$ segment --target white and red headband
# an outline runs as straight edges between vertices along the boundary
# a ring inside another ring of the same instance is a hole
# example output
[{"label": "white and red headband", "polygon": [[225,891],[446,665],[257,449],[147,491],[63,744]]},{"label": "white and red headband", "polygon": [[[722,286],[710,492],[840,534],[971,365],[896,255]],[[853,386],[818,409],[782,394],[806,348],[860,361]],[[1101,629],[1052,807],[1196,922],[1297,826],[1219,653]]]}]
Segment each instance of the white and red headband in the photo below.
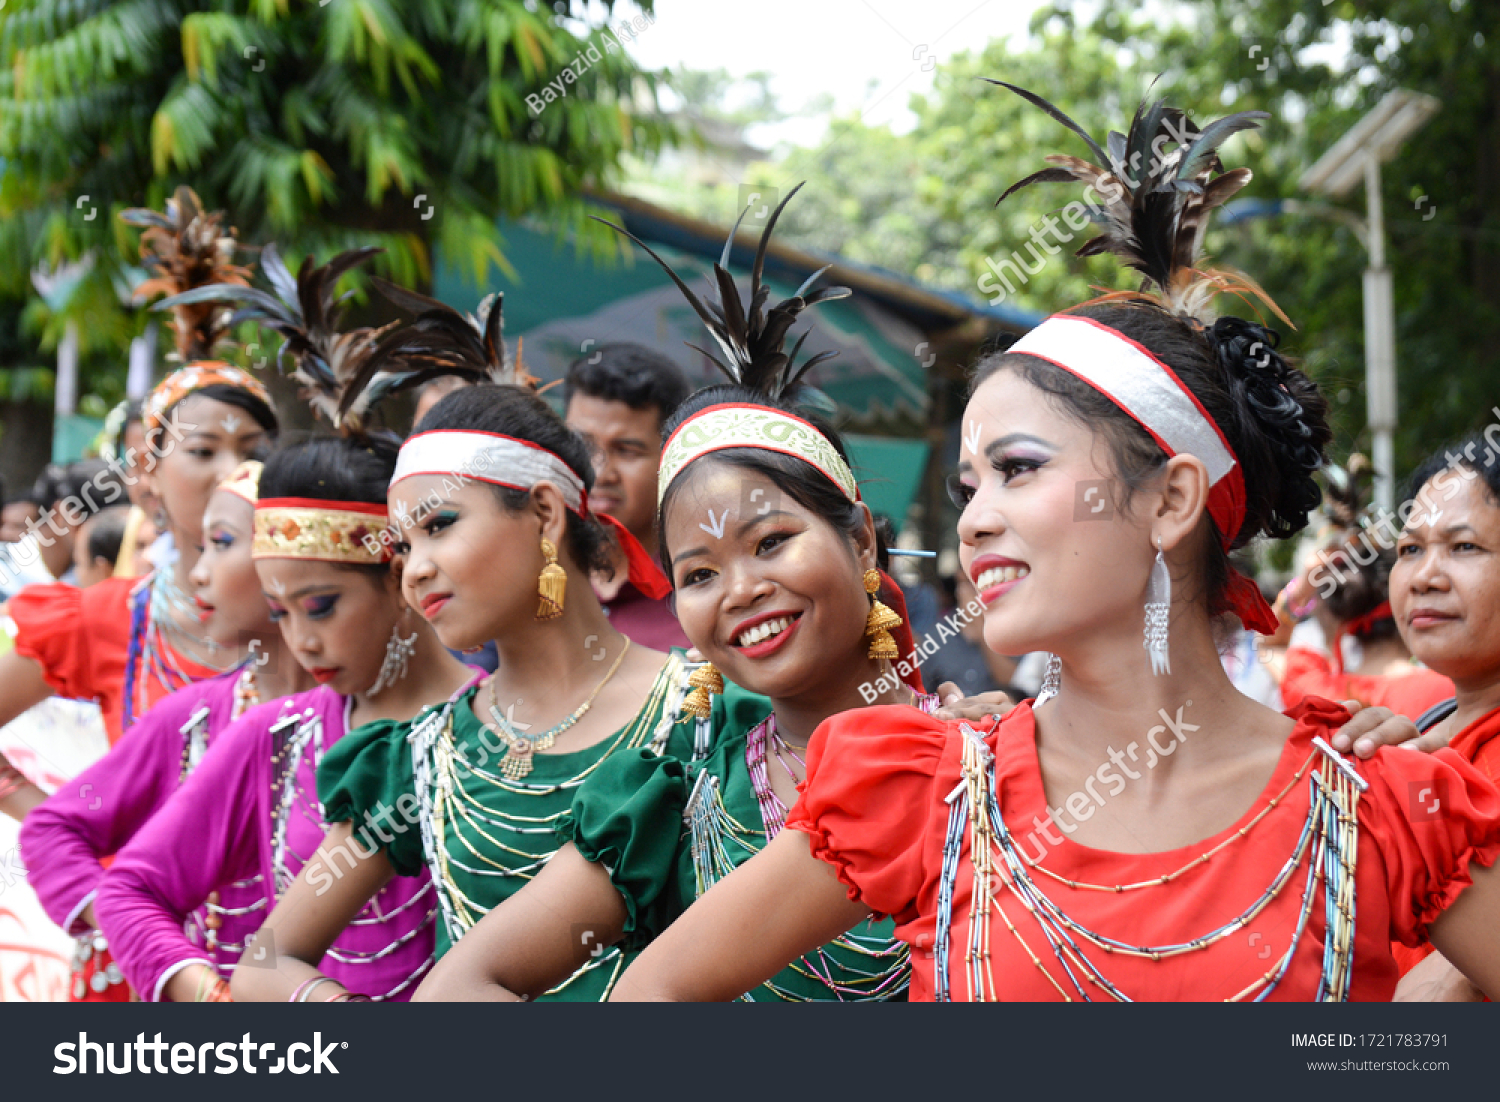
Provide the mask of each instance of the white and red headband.
[{"label": "white and red headband", "polygon": [[584,482],[560,457],[532,442],[489,432],[436,430],[410,436],[401,447],[390,486],[416,475],[459,479],[459,486],[468,479],[525,491],[544,481],[557,488],[569,510],[581,517],[592,517],[612,528],[627,558],[630,582],[648,598],[661,599],[671,594],[669,582],[633,535],[613,517],[590,511]]},{"label": "white and red headband", "polygon": [[[1091,318],[1054,314],[1009,348],[1008,353],[1029,355],[1067,371],[1109,398],[1148,432],[1168,456],[1191,455],[1205,463],[1211,485],[1207,508],[1219,530],[1222,548],[1229,550],[1244,521],[1246,508],[1245,484],[1238,460],[1222,432],[1197,399],[1170,368],[1145,347]],[[1263,634],[1274,634],[1278,621],[1254,582],[1232,570],[1228,594],[1229,607],[1246,625]]]}]

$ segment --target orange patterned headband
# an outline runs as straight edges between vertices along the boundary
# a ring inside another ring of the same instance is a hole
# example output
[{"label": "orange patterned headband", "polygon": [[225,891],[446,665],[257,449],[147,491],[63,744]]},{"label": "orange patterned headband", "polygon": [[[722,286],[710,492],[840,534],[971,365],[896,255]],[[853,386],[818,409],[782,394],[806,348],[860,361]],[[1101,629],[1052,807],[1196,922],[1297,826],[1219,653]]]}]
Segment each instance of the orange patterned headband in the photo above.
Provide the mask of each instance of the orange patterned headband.
[{"label": "orange patterned headband", "polygon": [[358,565],[379,565],[390,561],[392,554],[389,542],[378,538],[387,526],[388,511],[384,505],[354,502],[337,502],[300,498],[273,498],[256,501],[252,559],[288,558]]},{"label": "orange patterned headband", "polygon": [[180,369],[163,379],[153,390],[145,402],[142,417],[147,440],[164,427],[168,411],[191,394],[213,385],[225,385],[245,390],[270,407],[271,399],[263,385],[245,371],[219,361],[202,361]]}]

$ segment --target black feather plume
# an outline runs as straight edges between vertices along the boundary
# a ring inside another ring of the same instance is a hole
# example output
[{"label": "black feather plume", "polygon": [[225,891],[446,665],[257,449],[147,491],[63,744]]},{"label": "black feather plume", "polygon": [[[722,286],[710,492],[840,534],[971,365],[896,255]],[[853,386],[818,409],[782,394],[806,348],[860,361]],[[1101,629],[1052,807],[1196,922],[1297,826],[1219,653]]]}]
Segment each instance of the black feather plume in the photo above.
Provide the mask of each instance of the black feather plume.
[{"label": "black feather plume", "polygon": [[1140,103],[1127,134],[1109,133],[1106,150],[1066,114],[1034,93],[1003,81],[985,79],[1020,95],[1083,138],[1097,161],[1093,163],[1061,153],[1044,158],[1053,167],[1036,172],[1008,188],[996,203],[1030,184],[1076,180],[1087,185],[1099,233],[1076,250],[1079,257],[1111,252],[1145,278],[1141,290],[1109,297],[1132,297],[1143,293],[1179,315],[1211,322],[1211,300],[1222,292],[1261,300],[1286,322],[1286,317],[1258,285],[1241,273],[1200,268],[1201,248],[1209,213],[1247,185],[1253,175],[1247,167],[1225,172],[1217,150],[1232,134],[1257,127],[1269,114],[1257,111],[1235,113],[1198,130],[1185,113],[1161,100]]},{"label": "black feather plume", "polygon": [[794,362],[806,333],[797,342],[790,354],[783,349],[790,330],[804,310],[821,302],[847,297],[852,292],[846,287],[826,287],[808,294],[808,289],[828,268],[813,273],[791,297],[765,309],[770,289],[762,280],[764,264],[773,229],[783,208],[804,184],[797,184],[771,213],[760,239],[752,267],[748,309],[728,269],[733,242],[744,216],[743,211],[731,230],[719,261],[712,266],[717,294],[705,304],[663,258],[628,230],[599,218],[594,218],[637,243],[664,269],[705,324],[724,355],[722,359],[695,345],[689,345],[707,356],[732,382],[774,398],[794,390],[809,368],[837,354],[831,351],[818,354],[798,367]]}]

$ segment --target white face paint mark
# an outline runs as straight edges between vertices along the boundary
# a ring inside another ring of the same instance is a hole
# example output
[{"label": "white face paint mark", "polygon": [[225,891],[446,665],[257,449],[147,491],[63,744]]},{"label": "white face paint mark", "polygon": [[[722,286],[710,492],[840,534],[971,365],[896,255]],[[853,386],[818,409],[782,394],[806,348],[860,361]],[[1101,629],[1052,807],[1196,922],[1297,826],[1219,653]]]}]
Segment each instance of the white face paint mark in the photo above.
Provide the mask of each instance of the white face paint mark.
[{"label": "white face paint mark", "polygon": [[286,591],[285,583],[279,579],[273,579],[272,583],[272,587],[277,594],[284,596]]},{"label": "white face paint mark", "polygon": [[716,521],[712,508],[709,512],[710,524],[699,523],[699,528],[719,539],[723,539],[724,528],[727,518],[727,509]]},{"label": "white face paint mark", "polygon": [[227,434],[234,434],[238,428],[243,422],[239,416],[231,413],[225,416],[221,421],[221,426]]},{"label": "white face paint mark", "polygon": [[966,425],[964,433],[964,441],[968,451],[978,455],[978,445],[981,433],[981,424],[971,418]]}]

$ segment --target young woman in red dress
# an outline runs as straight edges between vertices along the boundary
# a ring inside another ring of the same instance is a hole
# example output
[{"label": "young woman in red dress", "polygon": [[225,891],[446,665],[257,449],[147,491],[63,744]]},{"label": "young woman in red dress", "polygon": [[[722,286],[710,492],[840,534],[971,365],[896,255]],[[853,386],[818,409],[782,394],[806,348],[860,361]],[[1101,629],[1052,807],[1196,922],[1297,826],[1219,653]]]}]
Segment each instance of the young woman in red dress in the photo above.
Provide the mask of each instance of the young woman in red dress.
[{"label": "young woman in red dress", "polygon": [[[1260,536],[1291,537],[1320,498],[1311,476],[1331,435],[1318,389],[1277,354],[1275,333],[1237,318],[1203,318],[1216,290],[1255,293],[1248,279],[1193,268],[1205,214],[1249,179],[1246,169],[1224,174],[1214,146],[1255,119],[1242,115],[1196,132],[1180,111],[1146,104],[1123,140],[1089,144],[1105,169],[1071,157],[1030,180],[1089,179],[1105,235],[1083,249],[1122,254],[1155,294],[1115,294],[1045,321],[1008,351],[981,362],[966,412],[955,496],[963,505],[960,559],[985,604],[984,642],[998,653],[1052,652],[1048,683],[1039,698],[990,723],[945,722],[901,706],[864,709],[827,720],[812,737],[805,787],[782,835],[711,890],[645,951],[616,987],[614,999],[724,999],[749,988],[871,912],[894,916],[898,936],[912,946],[914,1000],[1389,1000],[1398,978],[1389,943],[1431,940],[1480,988],[1500,992],[1499,791],[1456,755],[1384,750],[1357,764],[1326,745],[1347,714],[1336,704],[1310,698],[1286,717],[1235,691],[1221,667],[1211,624],[1225,610],[1264,633],[1276,622],[1256,587],[1230,567],[1226,554]],[[1443,787],[1448,801],[1431,817],[1409,798],[1422,785]]]}]

